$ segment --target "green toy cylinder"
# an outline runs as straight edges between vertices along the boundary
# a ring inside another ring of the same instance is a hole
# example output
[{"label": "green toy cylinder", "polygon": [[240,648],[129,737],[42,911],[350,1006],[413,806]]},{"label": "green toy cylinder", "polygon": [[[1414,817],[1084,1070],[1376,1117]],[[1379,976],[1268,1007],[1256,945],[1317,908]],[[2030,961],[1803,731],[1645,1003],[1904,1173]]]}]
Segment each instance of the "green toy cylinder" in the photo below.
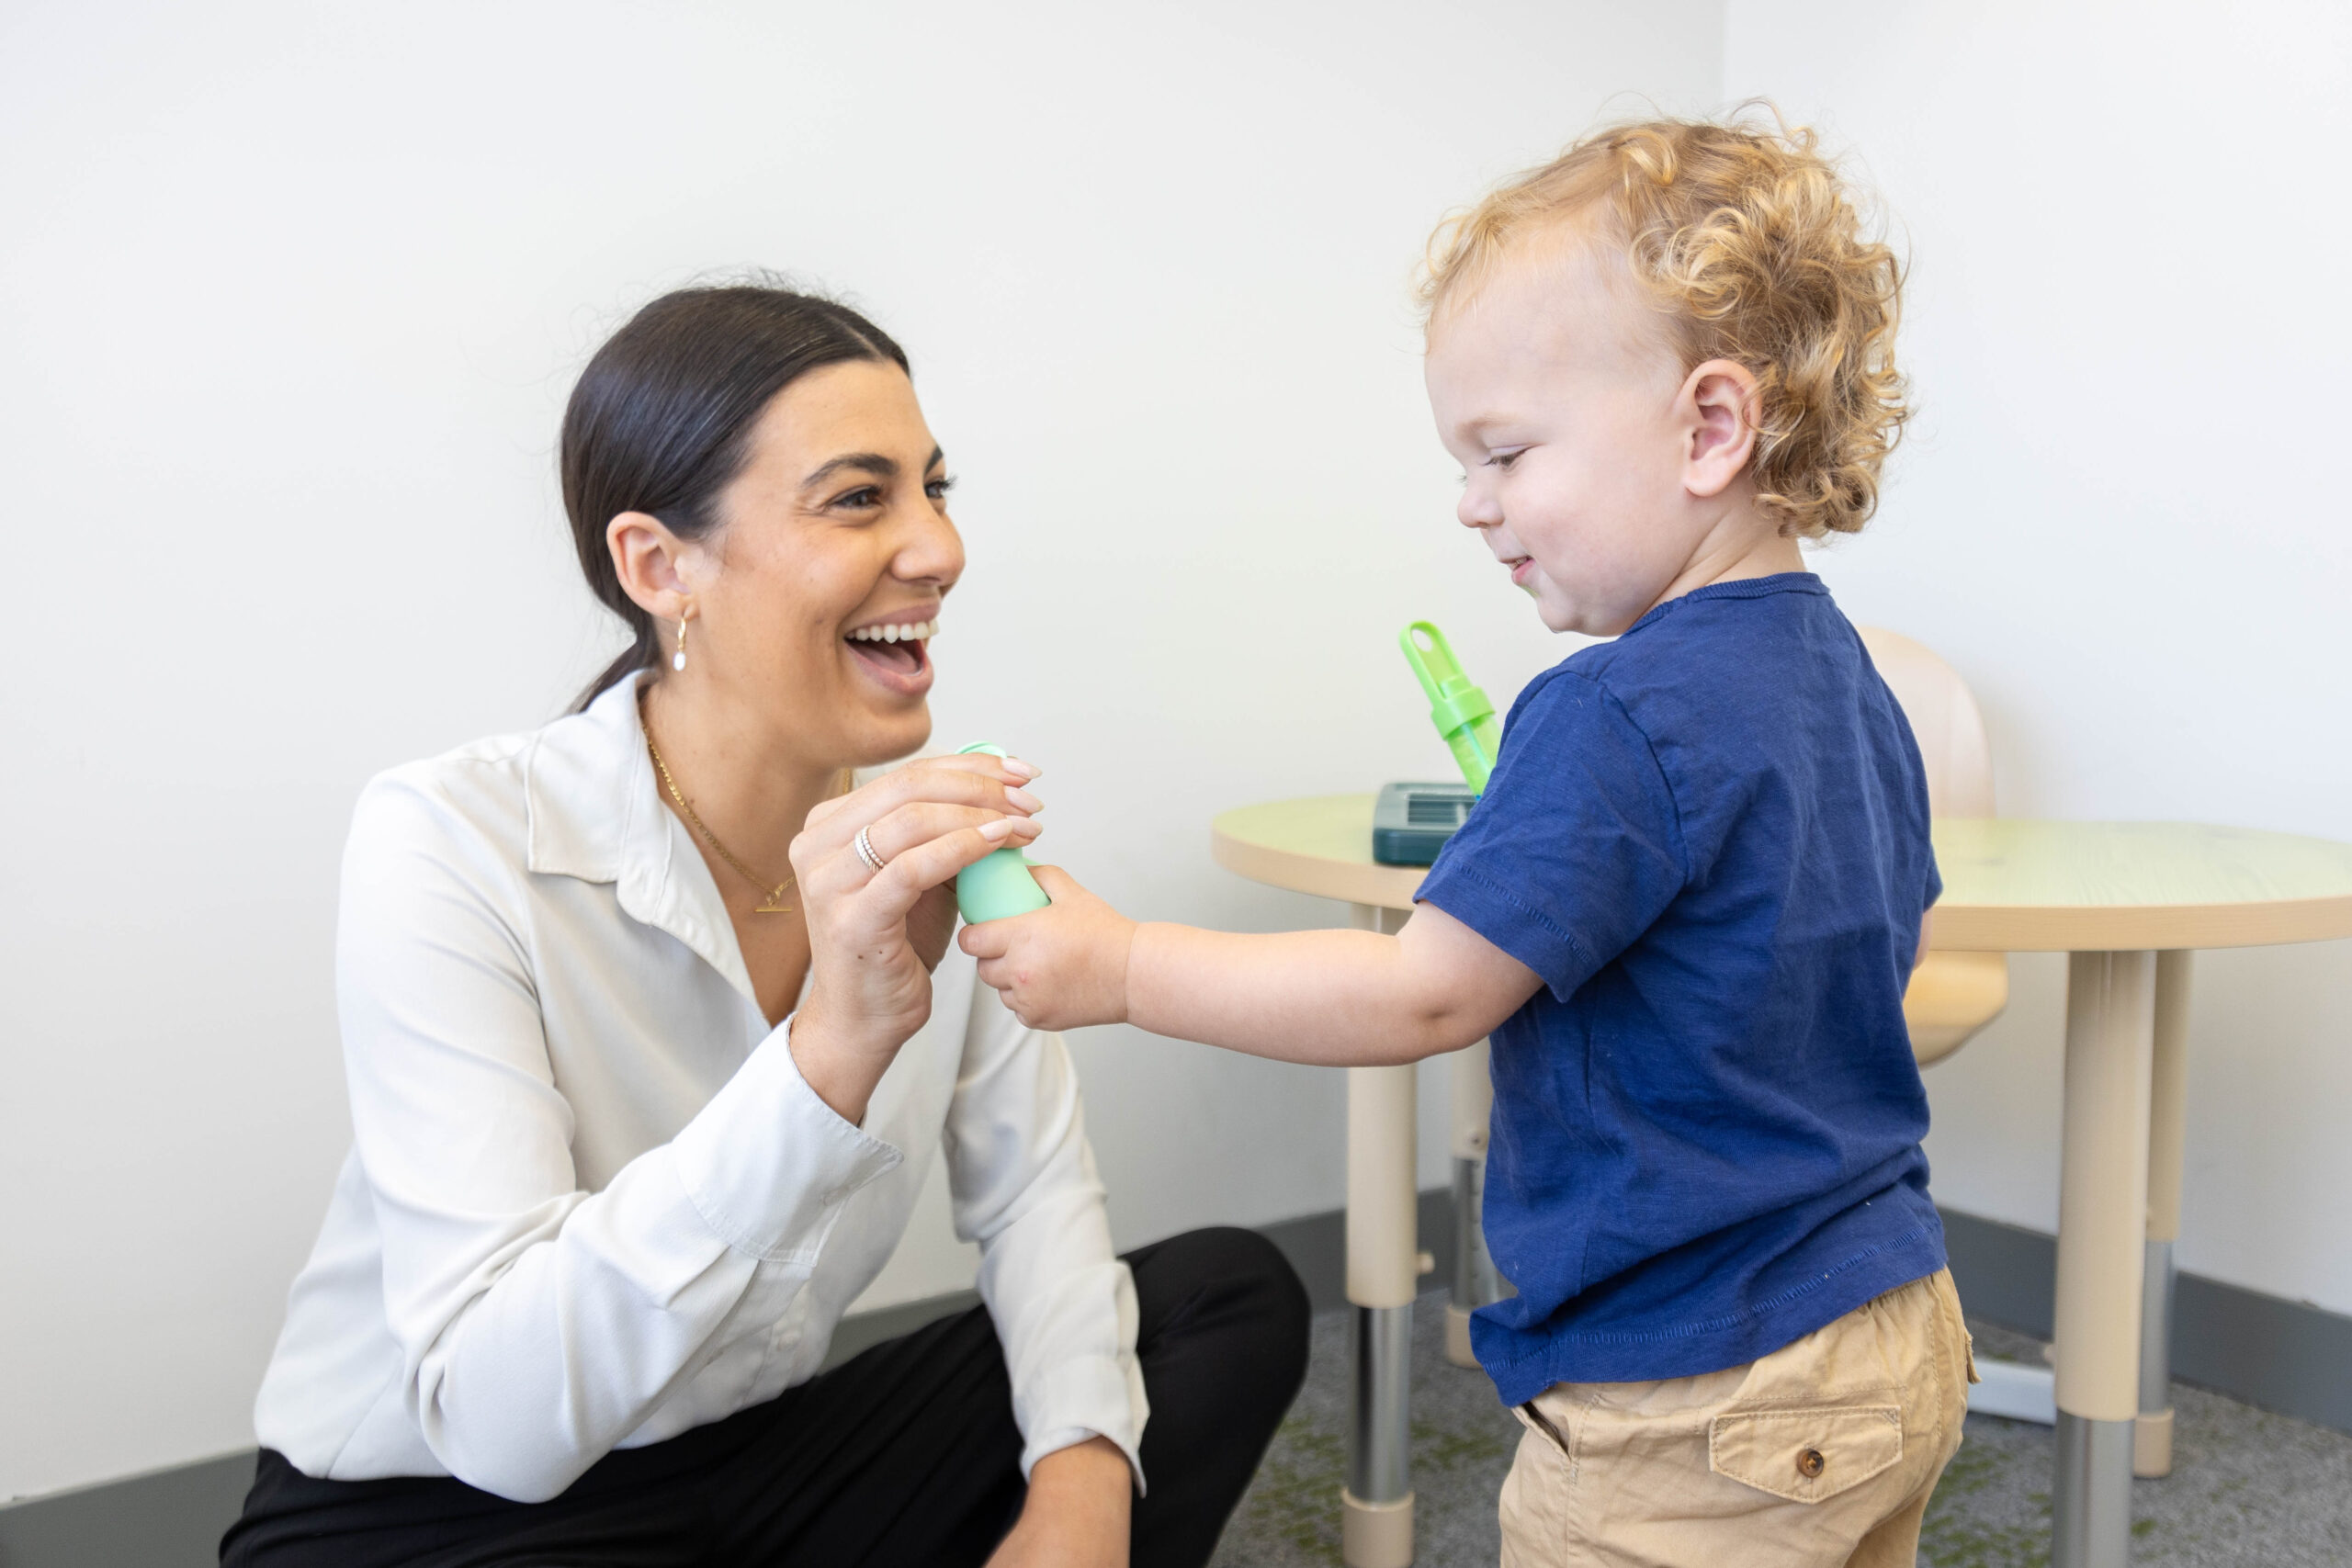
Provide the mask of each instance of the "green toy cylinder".
[{"label": "green toy cylinder", "polygon": [[[1025,914],[1046,907],[1051,902],[1029,869],[1029,863],[1021,850],[1009,846],[993,852],[957,874],[956,888],[958,908],[965,922],[973,924]],[[984,753],[1004,758],[1009,753],[994,743],[980,742],[960,748],[957,754]]]}]

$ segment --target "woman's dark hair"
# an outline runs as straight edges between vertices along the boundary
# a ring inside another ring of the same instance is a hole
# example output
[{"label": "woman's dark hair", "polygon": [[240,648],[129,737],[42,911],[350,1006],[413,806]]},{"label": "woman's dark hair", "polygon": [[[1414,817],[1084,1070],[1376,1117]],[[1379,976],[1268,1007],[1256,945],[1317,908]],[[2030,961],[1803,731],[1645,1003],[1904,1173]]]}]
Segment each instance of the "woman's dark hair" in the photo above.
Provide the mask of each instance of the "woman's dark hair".
[{"label": "woman's dark hair", "polygon": [[748,461],[751,433],[766,404],[787,385],[820,367],[856,359],[910,365],[900,346],[860,313],[836,301],[772,285],[742,284],[678,289],[645,306],[592,357],[571,395],[560,432],[561,490],[581,565],[594,595],[631,627],[634,642],[582,693],[575,712],[617,681],[660,663],[661,647],[654,619],[623,592],[605,541],[612,518],[631,510],[654,515],[681,538],[701,538],[718,525],[717,499]]}]

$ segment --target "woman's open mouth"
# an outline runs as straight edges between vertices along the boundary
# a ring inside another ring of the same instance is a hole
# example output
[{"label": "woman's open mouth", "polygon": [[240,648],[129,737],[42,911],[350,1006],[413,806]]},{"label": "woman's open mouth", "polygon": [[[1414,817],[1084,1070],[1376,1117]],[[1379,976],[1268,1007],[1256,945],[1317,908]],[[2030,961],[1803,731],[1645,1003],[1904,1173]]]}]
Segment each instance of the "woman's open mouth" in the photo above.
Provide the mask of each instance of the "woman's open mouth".
[{"label": "woman's open mouth", "polygon": [[938,631],[935,619],[883,623],[858,627],[844,635],[844,640],[860,666],[888,690],[905,695],[921,695],[928,689],[933,674],[927,652],[927,640]]}]

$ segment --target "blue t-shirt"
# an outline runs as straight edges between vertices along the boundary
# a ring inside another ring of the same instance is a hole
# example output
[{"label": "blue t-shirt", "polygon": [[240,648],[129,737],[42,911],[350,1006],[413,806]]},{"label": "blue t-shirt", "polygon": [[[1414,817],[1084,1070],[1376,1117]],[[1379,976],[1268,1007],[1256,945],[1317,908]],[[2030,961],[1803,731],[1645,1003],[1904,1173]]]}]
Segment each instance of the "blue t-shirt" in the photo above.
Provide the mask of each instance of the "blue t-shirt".
[{"label": "blue t-shirt", "polygon": [[1654,608],[1617,640],[1586,649],[1530,683],[1512,708],[1490,785],[1418,894],[1536,971],[1545,987],[1492,1034],[1493,1116],[1484,1226],[1496,1263],[1520,1292],[1474,1317],[1473,1345],[1506,1402],[1518,1404],[1556,1382],[1644,1381],[1701,1374],[1752,1361],[1944,1264],[1942,1230],[1928,1194],[1928,1108],[1901,1010],[1925,911],[1938,895],[1924,769],[1905,718],[1818,577],[1797,572],[1704,587]]}]

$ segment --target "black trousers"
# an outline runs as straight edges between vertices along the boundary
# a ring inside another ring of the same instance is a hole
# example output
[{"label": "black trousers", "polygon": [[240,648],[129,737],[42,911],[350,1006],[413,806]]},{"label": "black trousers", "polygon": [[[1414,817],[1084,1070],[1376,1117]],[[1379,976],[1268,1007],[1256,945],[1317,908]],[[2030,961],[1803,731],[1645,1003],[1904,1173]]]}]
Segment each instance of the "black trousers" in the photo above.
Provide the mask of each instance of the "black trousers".
[{"label": "black trousers", "polygon": [[[767,1403],[662,1442],[609,1453],[554,1500],[519,1505],[445,1477],[345,1482],[311,1479],[266,1449],[242,1517],[222,1540],[222,1568],[829,1568],[980,1564],[1018,1517],[1024,1495],[1007,1370],[986,1308],[977,1308],[876,1347]],[[1193,1232],[1127,1254],[1138,1297],[1138,1357],[1152,1410],[1140,1450],[1149,1492],[1135,1504],[1131,1558],[1136,1568],[1204,1564],[1304,1378],[1309,1307],[1296,1275],[1272,1245],[1251,1231],[1221,1228]]]}]

